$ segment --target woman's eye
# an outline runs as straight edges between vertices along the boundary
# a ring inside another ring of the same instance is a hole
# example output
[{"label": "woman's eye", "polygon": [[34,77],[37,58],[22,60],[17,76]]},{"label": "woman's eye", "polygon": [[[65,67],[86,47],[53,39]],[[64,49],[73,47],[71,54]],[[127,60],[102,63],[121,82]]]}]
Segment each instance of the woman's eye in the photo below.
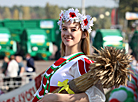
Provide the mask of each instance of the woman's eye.
[{"label": "woman's eye", "polygon": [[76,29],[71,29],[72,32],[76,31]]},{"label": "woman's eye", "polygon": [[64,28],[61,30],[65,30],[64,31],[68,29]]}]

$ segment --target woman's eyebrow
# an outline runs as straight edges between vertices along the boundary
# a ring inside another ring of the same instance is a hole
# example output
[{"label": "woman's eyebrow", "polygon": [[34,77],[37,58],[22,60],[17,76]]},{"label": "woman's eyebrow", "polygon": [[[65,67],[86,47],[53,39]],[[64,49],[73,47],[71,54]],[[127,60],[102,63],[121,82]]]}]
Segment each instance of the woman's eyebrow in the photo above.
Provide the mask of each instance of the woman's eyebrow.
[{"label": "woman's eyebrow", "polygon": [[[78,28],[75,26],[73,27],[68,27],[71,28]],[[66,27],[67,28],[66,26],[62,26],[62,27]]]}]

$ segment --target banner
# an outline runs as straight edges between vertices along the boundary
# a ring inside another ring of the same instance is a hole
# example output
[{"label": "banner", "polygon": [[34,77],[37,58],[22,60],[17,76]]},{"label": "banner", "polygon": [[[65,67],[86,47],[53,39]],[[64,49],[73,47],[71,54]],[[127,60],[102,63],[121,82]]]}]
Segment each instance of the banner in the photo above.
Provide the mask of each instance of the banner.
[{"label": "banner", "polygon": [[125,17],[127,20],[138,20],[138,13],[132,12],[126,12]]},{"label": "banner", "polygon": [[34,96],[32,95],[34,95],[36,91],[39,87],[41,83],[41,75],[45,72],[42,73],[39,75],[33,80],[27,84],[23,86],[19,87],[19,88],[4,94],[0,95],[0,102],[31,102],[31,100],[32,100]]},{"label": "banner", "polygon": [[113,25],[117,25],[118,23],[118,12],[117,8],[113,9],[112,8],[111,17],[111,24]]}]

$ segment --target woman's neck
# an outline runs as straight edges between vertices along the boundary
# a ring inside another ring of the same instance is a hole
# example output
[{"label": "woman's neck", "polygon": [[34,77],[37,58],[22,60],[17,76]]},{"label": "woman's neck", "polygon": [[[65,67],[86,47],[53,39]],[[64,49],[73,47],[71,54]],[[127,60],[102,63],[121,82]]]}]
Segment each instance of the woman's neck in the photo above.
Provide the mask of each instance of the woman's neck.
[{"label": "woman's neck", "polygon": [[65,56],[67,56],[75,53],[82,52],[82,50],[77,48],[78,49],[71,47],[72,48],[68,47],[70,48],[66,47],[65,54]]},{"label": "woman's neck", "polygon": [[73,46],[65,46],[65,56],[67,56],[78,52],[82,52],[81,47],[82,40],[80,40],[78,44],[76,44]]}]

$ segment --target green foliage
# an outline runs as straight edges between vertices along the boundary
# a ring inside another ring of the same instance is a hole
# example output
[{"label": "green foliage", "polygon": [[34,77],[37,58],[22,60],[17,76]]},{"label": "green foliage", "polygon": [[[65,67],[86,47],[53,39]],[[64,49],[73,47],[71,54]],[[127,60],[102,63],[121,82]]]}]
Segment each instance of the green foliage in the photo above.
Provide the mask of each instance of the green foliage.
[{"label": "green foliage", "polygon": [[119,3],[118,13],[119,17],[119,23],[122,25],[124,25],[125,30],[127,37],[128,40],[131,33],[130,33],[132,26],[132,22],[133,24],[134,20],[131,20],[126,23],[125,22],[125,13],[128,12],[136,12],[137,14],[138,10],[138,0],[120,0]]},{"label": "green foliage", "polygon": [[[86,14],[88,14],[92,16],[92,17],[96,17],[97,19],[96,23],[95,21],[94,24],[94,28],[92,29],[109,29],[111,25],[111,19],[110,15],[108,16],[105,15],[106,10],[107,11],[111,13],[112,8],[100,7],[92,6],[94,7],[90,6],[92,7],[87,7],[86,10]],[[99,15],[102,14],[105,16],[103,19],[100,19]]]},{"label": "green foliage", "polygon": [[30,8],[28,7],[23,7],[23,19],[31,19],[30,12]]},{"label": "green foliage", "polygon": [[128,12],[138,12],[138,0],[120,0],[119,5],[119,17],[124,18],[125,18],[125,13]]},{"label": "green foliage", "polygon": [[4,10],[3,17],[7,19],[10,19],[11,17],[11,13],[9,8],[7,7],[5,7]]},{"label": "green foliage", "polygon": [[45,9],[42,7],[37,6],[33,7],[30,7],[31,20],[32,19],[42,19],[46,18]]},{"label": "green foliage", "polygon": [[47,19],[58,19],[59,17],[60,12],[60,8],[56,5],[51,5],[48,3],[47,3],[45,8],[46,16]]},{"label": "green foliage", "polygon": [[19,18],[19,12],[16,8],[13,13],[13,19],[18,20]]}]

